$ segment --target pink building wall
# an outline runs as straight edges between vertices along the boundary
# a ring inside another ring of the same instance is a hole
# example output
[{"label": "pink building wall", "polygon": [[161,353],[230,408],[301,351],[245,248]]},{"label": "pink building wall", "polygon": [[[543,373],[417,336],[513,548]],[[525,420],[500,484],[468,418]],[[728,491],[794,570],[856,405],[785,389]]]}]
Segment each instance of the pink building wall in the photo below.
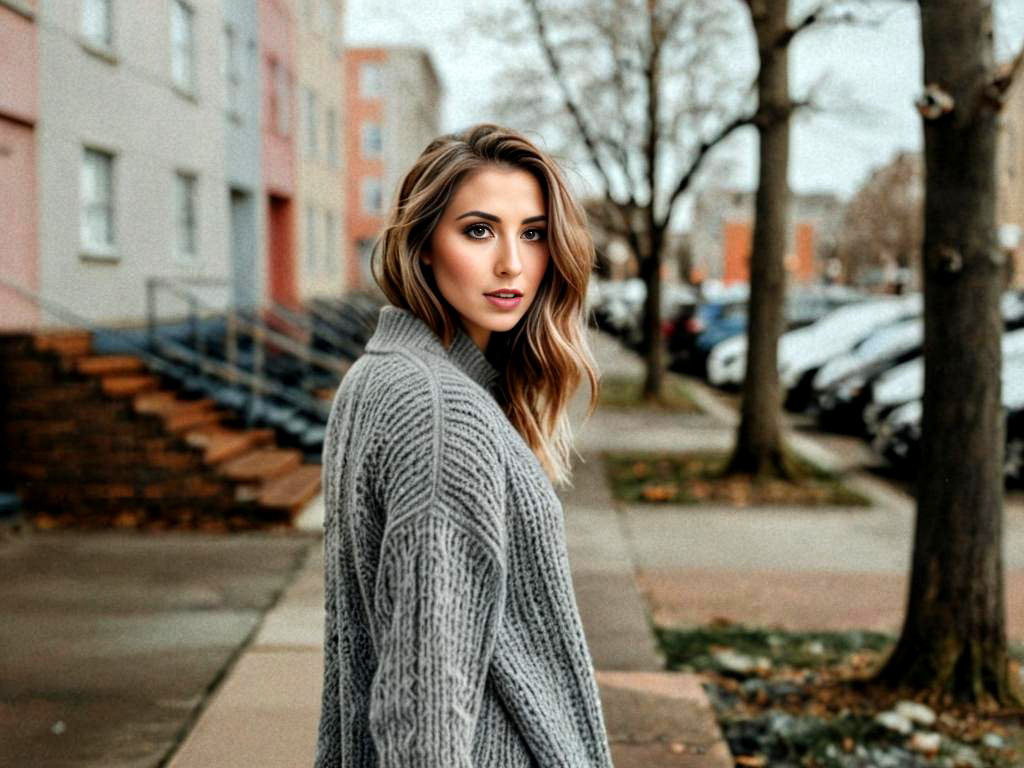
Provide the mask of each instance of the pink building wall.
[{"label": "pink building wall", "polygon": [[[292,4],[284,0],[260,0],[260,31],[262,55],[262,173],[267,195],[264,201],[265,210],[267,255],[267,295],[273,300],[286,305],[294,305],[298,299],[295,237],[294,232],[294,199],[297,175],[295,146],[300,128],[297,117],[297,86],[294,45],[295,34]],[[283,135],[278,129],[277,108],[275,97],[275,61],[287,71],[288,129]]]},{"label": "pink building wall", "polygon": [[[0,49],[5,53],[0,59],[0,202],[0,276],[33,291],[39,290],[36,151],[35,144],[35,127],[38,111],[38,45],[36,27],[32,16],[36,6],[35,0],[22,2],[28,13],[22,14],[0,4]],[[39,321],[39,314],[34,305],[0,285],[0,328],[32,326]]]}]

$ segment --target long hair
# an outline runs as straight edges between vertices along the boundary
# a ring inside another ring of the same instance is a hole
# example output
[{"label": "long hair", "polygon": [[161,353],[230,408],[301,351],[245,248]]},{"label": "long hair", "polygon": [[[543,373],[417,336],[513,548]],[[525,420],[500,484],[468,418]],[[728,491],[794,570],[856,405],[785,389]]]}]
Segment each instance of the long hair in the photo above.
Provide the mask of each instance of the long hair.
[{"label": "long hair", "polygon": [[500,403],[508,419],[530,447],[553,483],[571,485],[572,428],[566,409],[585,375],[589,382],[590,396],[585,418],[589,419],[597,406],[599,381],[586,333],[585,298],[596,255],[584,211],[572,195],[556,162],[523,135],[495,124],[478,124],[458,133],[443,135],[430,142],[404,177],[389,210],[384,228],[374,243],[371,271],[387,300],[421,318],[448,347],[458,327],[458,315],[437,288],[432,269],[419,258],[460,182],[475,170],[492,165],[526,170],[538,180],[546,199],[549,263],[536,297],[524,317],[507,332],[492,332],[485,355],[500,373]]}]

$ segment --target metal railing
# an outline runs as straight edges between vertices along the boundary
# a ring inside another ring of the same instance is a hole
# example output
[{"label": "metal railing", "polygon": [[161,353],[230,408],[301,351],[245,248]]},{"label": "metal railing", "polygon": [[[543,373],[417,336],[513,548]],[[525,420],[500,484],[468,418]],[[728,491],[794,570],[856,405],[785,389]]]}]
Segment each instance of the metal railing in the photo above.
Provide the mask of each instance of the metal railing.
[{"label": "metal railing", "polygon": [[[250,391],[250,408],[258,408],[263,397],[273,397],[326,420],[331,405],[302,391],[291,390],[263,374],[264,347],[268,338],[283,347],[307,353],[312,352],[256,323],[242,322],[233,311],[226,313],[228,348],[235,347],[231,359],[220,361],[206,353],[200,311],[206,305],[199,297],[181,287],[176,288],[191,309],[188,322],[196,349],[158,334],[155,303],[147,307],[146,343],[136,340],[136,334],[129,330],[102,326],[59,303],[8,279],[0,277],[0,286],[28,301],[49,316],[71,327],[88,331],[94,335],[116,339],[118,348],[140,358],[152,372],[180,381],[190,368],[208,377],[233,385],[242,385]],[[239,328],[249,332],[254,341],[254,359],[252,372],[237,365],[237,341]],[[348,366],[340,364],[319,352],[309,356],[320,364],[329,362],[331,370],[347,370]],[[147,294],[157,289],[147,284]],[[171,360],[189,367],[184,368]]]}]

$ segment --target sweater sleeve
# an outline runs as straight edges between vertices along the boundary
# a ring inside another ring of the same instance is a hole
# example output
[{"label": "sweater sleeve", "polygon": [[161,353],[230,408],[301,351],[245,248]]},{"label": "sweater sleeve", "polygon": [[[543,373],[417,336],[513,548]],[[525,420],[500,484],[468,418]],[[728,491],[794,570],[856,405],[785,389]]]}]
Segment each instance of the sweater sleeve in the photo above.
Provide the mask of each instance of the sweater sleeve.
[{"label": "sweater sleeve", "polygon": [[503,553],[505,492],[504,477],[495,441],[470,417],[463,421],[447,402],[441,414],[436,401],[427,405],[437,418],[427,425],[419,442],[414,419],[395,441],[383,474],[385,486],[381,494],[387,518],[374,594],[377,662],[370,693],[370,729],[382,768],[471,768],[471,748],[505,599],[505,558]]}]

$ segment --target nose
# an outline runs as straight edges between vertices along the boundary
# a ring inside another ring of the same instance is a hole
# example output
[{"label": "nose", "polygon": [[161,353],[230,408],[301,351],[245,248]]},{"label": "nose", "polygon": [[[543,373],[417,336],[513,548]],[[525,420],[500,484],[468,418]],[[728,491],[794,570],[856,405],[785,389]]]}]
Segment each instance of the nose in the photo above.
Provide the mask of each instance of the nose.
[{"label": "nose", "polygon": [[519,254],[519,245],[518,238],[513,236],[500,239],[496,269],[501,274],[518,275],[522,270],[522,265]]}]

